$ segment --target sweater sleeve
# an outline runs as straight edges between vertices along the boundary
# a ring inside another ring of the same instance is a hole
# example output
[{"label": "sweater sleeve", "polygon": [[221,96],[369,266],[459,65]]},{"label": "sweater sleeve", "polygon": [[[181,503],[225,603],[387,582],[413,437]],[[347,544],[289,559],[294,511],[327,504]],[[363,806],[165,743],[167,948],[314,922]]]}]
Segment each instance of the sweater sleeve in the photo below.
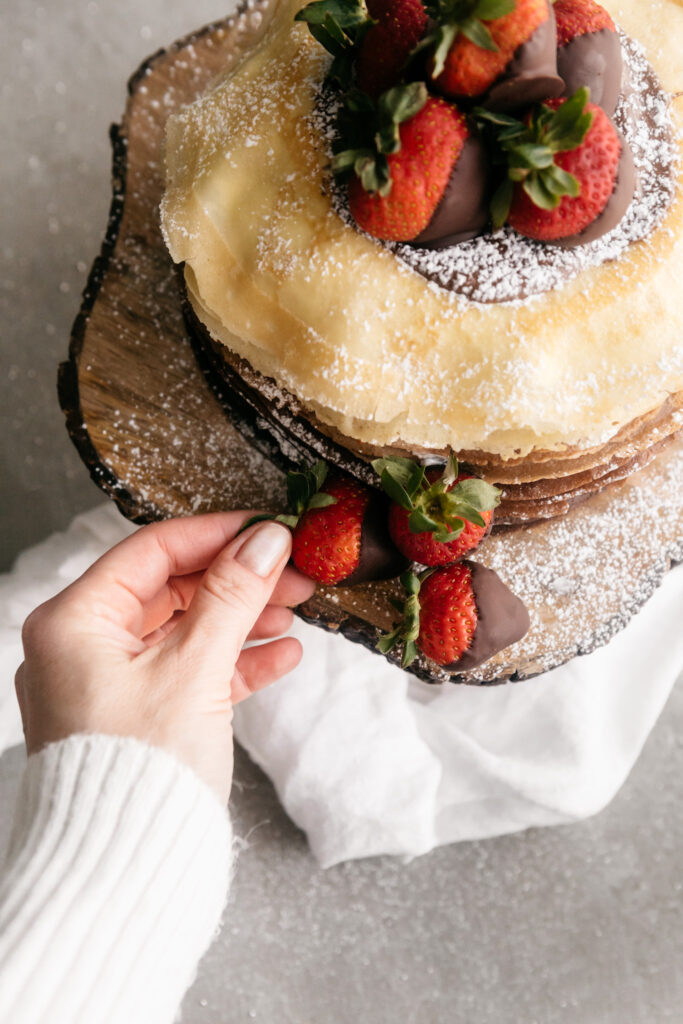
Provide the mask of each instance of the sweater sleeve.
[{"label": "sweater sleeve", "polygon": [[16,1024],[73,1024],[90,1021],[106,1024],[171,1024],[201,957],[217,931],[229,887],[233,855],[229,816],[210,789],[188,768],[163,751],[131,739],[78,734],[29,757],[17,800],[12,836],[0,884],[0,1021]]}]

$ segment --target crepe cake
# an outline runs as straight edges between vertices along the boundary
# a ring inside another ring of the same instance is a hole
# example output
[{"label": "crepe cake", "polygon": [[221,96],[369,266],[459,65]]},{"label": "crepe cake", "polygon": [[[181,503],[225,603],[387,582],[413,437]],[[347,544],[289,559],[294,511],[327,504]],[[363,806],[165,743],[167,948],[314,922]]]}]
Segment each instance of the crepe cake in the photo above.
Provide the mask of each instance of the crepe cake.
[{"label": "crepe cake", "polygon": [[167,188],[161,211],[163,231],[173,259],[181,265],[195,333],[211,350],[227,384],[292,457],[313,452],[372,482],[371,458],[391,454],[438,462],[452,452],[475,473],[503,488],[496,523],[514,525],[563,514],[575,503],[646,465],[683,425],[683,197],[681,166],[683,114],[683,8],[672,0],[663,0],[656,21],[639,0],[604,5],[619,21],[618,40],[623,60],[613,120],[633,155],[635,194],[619,224],[598,238],[573,248],[525,238],[508,226],[438,248],[370,237],[352,218],[347,192],[330,173],[336,104],[324,87],[331,58],[296,17],[300,0],[273,0],[259,6],[260,34],[252,49],[198,100],[169,119],[166,144]]}]

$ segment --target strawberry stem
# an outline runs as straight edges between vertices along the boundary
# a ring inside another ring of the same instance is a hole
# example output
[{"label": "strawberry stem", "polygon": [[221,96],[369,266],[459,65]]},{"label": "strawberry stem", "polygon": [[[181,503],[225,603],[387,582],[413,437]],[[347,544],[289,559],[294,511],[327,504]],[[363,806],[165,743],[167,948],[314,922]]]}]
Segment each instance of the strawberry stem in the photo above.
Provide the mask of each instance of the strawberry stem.
[{"label": "strawberry stem", "polygon": [[483,527],[487,525],[481,513],[493,510],[500,502],[500,490],[478,478],[468,478],[458,482],[459,468],[455,456],[451,453],[441,474],[433,483],[427,479],[426,468],[413,460],[395,457],[373,460],[372,465],[379,476],[384,490],[393,501],[409,513],[408,525],[412,533],[431,532],[436,540],[445,543],[456,540],[465,527],[465,521]]},{"label": "strawberry stem", "polygon": [[437,77],[443,72],[450,49],[461,34],[480,49],[497,52],[498,48],[486,23],[507,15],[515,9],[516,0],[434,0],[425,3],[425,8],[432,21],[433,27],[421,41],[413,52],[417,53],[426,49],[432,50],[433,64],[433,77]]},{"label": "strawberry stem", "polygon": [[288,472],[286,481],[287,495],[289,512],[281,514],[259,513],[249,518],[237,533],[241,533],[255,523],[268,520],[281,523],[291,528],[295,528],[304,512],[313,509],[326,507],[337,503],[337,499],[333,496],[325,493],[322,489],[328,473],[328,467],[324,461],[319,460],[310,467]]},{"label": "strawberry stem", "polygon": [[400,581],[406,594],[406,598],[403,603],[395,602],[402,616],[392,631],[380,637],[376,646],[379,651],[386,654],[396,646],[403,645],[403,652],[401,662],[403,668],[409,667],[415,659],[418,653],[416,642],[419,638],[420,626],[420,606],[419,595],[422,582],[429,576],[431,572],[424,573],[421,578],[411,571],[407,571],[400,577]]},{"label": "strawberry stem", "polygon": [[424,82],[413,82],[394,87],[383,93],[376,102],[359,89],[352,89],[346,95],[339,112],[336,127],[337,137],[333,145],[332,170],[336,177],[344,178],[353,173],[358,177],[365,190],[385,196],[389,194],[392,183],[387,156],[401,150],[400,125],[415,116],[427,102],[428,95]]},{"label": "strawberry stem", "polygon": [[520,184],[535,206],[545,210],[554,210],[565,195],[575,199],[580,195],[581,187],[577,178],[557,165],[554,159],[557,153],[571,151],[582,145],[593,123],[594,114],[586,108],[590,98],[590,90],[584,86],[555,109],[545,104],[534,106],[527,123],[503,114],[476,107],[474,115],[483,129],[487,129],[497,151],[497,162],[506,166],[506,174],[494,195],[490,207],[494,229],[502,227],[508,217],[516,185]]}]

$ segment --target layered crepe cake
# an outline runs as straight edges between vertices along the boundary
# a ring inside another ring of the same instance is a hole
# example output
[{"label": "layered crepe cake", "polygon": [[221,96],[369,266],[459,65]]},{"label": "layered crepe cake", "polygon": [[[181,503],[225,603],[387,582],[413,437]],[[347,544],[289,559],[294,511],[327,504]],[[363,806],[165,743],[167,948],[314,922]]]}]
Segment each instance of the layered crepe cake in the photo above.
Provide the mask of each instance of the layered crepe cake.
[{"label": "layered crepe cake", "polygon": [[302,0],[273,0],[255,9],[261,24],[254,44],[203,97],[170,118],[166,133],[167,189],[162,206],[162,225],[172,258],[181,265],[195,332],[211,350],[230,390],[258,416],[288,454],[317,453],[372,482],[371,459],[387,454],[442,461],[451,450],[477,474],[503,488],[496,523],[514,525],[563,514],[575,503],[646,465],[683,425],[683,45],[683,4],[664,0],[655,8],[638,0],[604,4],[617,21],[624,66],[614,120],[633,155],[637,180],[634,198],[619,224],[602,237],[571,248],[532,241],[507,228],[439,249],[378,240],[360,230],[349,213],[346,195],[330,173],[331,112],[323,85],[331,57],[295,17]]}]

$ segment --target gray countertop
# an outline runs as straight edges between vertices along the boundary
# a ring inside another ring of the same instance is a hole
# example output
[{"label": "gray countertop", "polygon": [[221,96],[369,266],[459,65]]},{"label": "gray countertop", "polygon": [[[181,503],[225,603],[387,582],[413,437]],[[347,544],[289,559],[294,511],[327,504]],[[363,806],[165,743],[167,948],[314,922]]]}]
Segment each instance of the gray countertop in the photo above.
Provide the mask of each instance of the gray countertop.
[{"label": "gray countertop", "polygon": [[[239,834],[250,836],[240,861],[222,934],[206,957],[183,1007],[185,1024],[235,1024],[246,1021],[340,1024],[404,1022],[443,1024],[651,1024],[680,1019],[683,1002],[683,819],[680,812],[683,771],[683,692],[679,684],[622,791],[602,814],[584,823],[444,848],[410,863],[382,857],[319,871],[303,836],[286,818],[268,781],[243,753],[238,756],[233,808]],[[0,168],[0,312],[2,359],[0,366],[0,539],[1,569],[8,568],[17,553],[102,499],[68,440],[56,398],[56,367],[67,351],[69,330],[90,265],[99,248],[110,202],[108,124],[121,116],[127,77],[145,56],[200,24],[225,15],[225,8],[213,0],[170,4],[157,0],[52,0],[4,0],[0,52],[4,145]],[[10,807],[24,755],[17,748],[0,757],[1,846],[6,839]]]}]

